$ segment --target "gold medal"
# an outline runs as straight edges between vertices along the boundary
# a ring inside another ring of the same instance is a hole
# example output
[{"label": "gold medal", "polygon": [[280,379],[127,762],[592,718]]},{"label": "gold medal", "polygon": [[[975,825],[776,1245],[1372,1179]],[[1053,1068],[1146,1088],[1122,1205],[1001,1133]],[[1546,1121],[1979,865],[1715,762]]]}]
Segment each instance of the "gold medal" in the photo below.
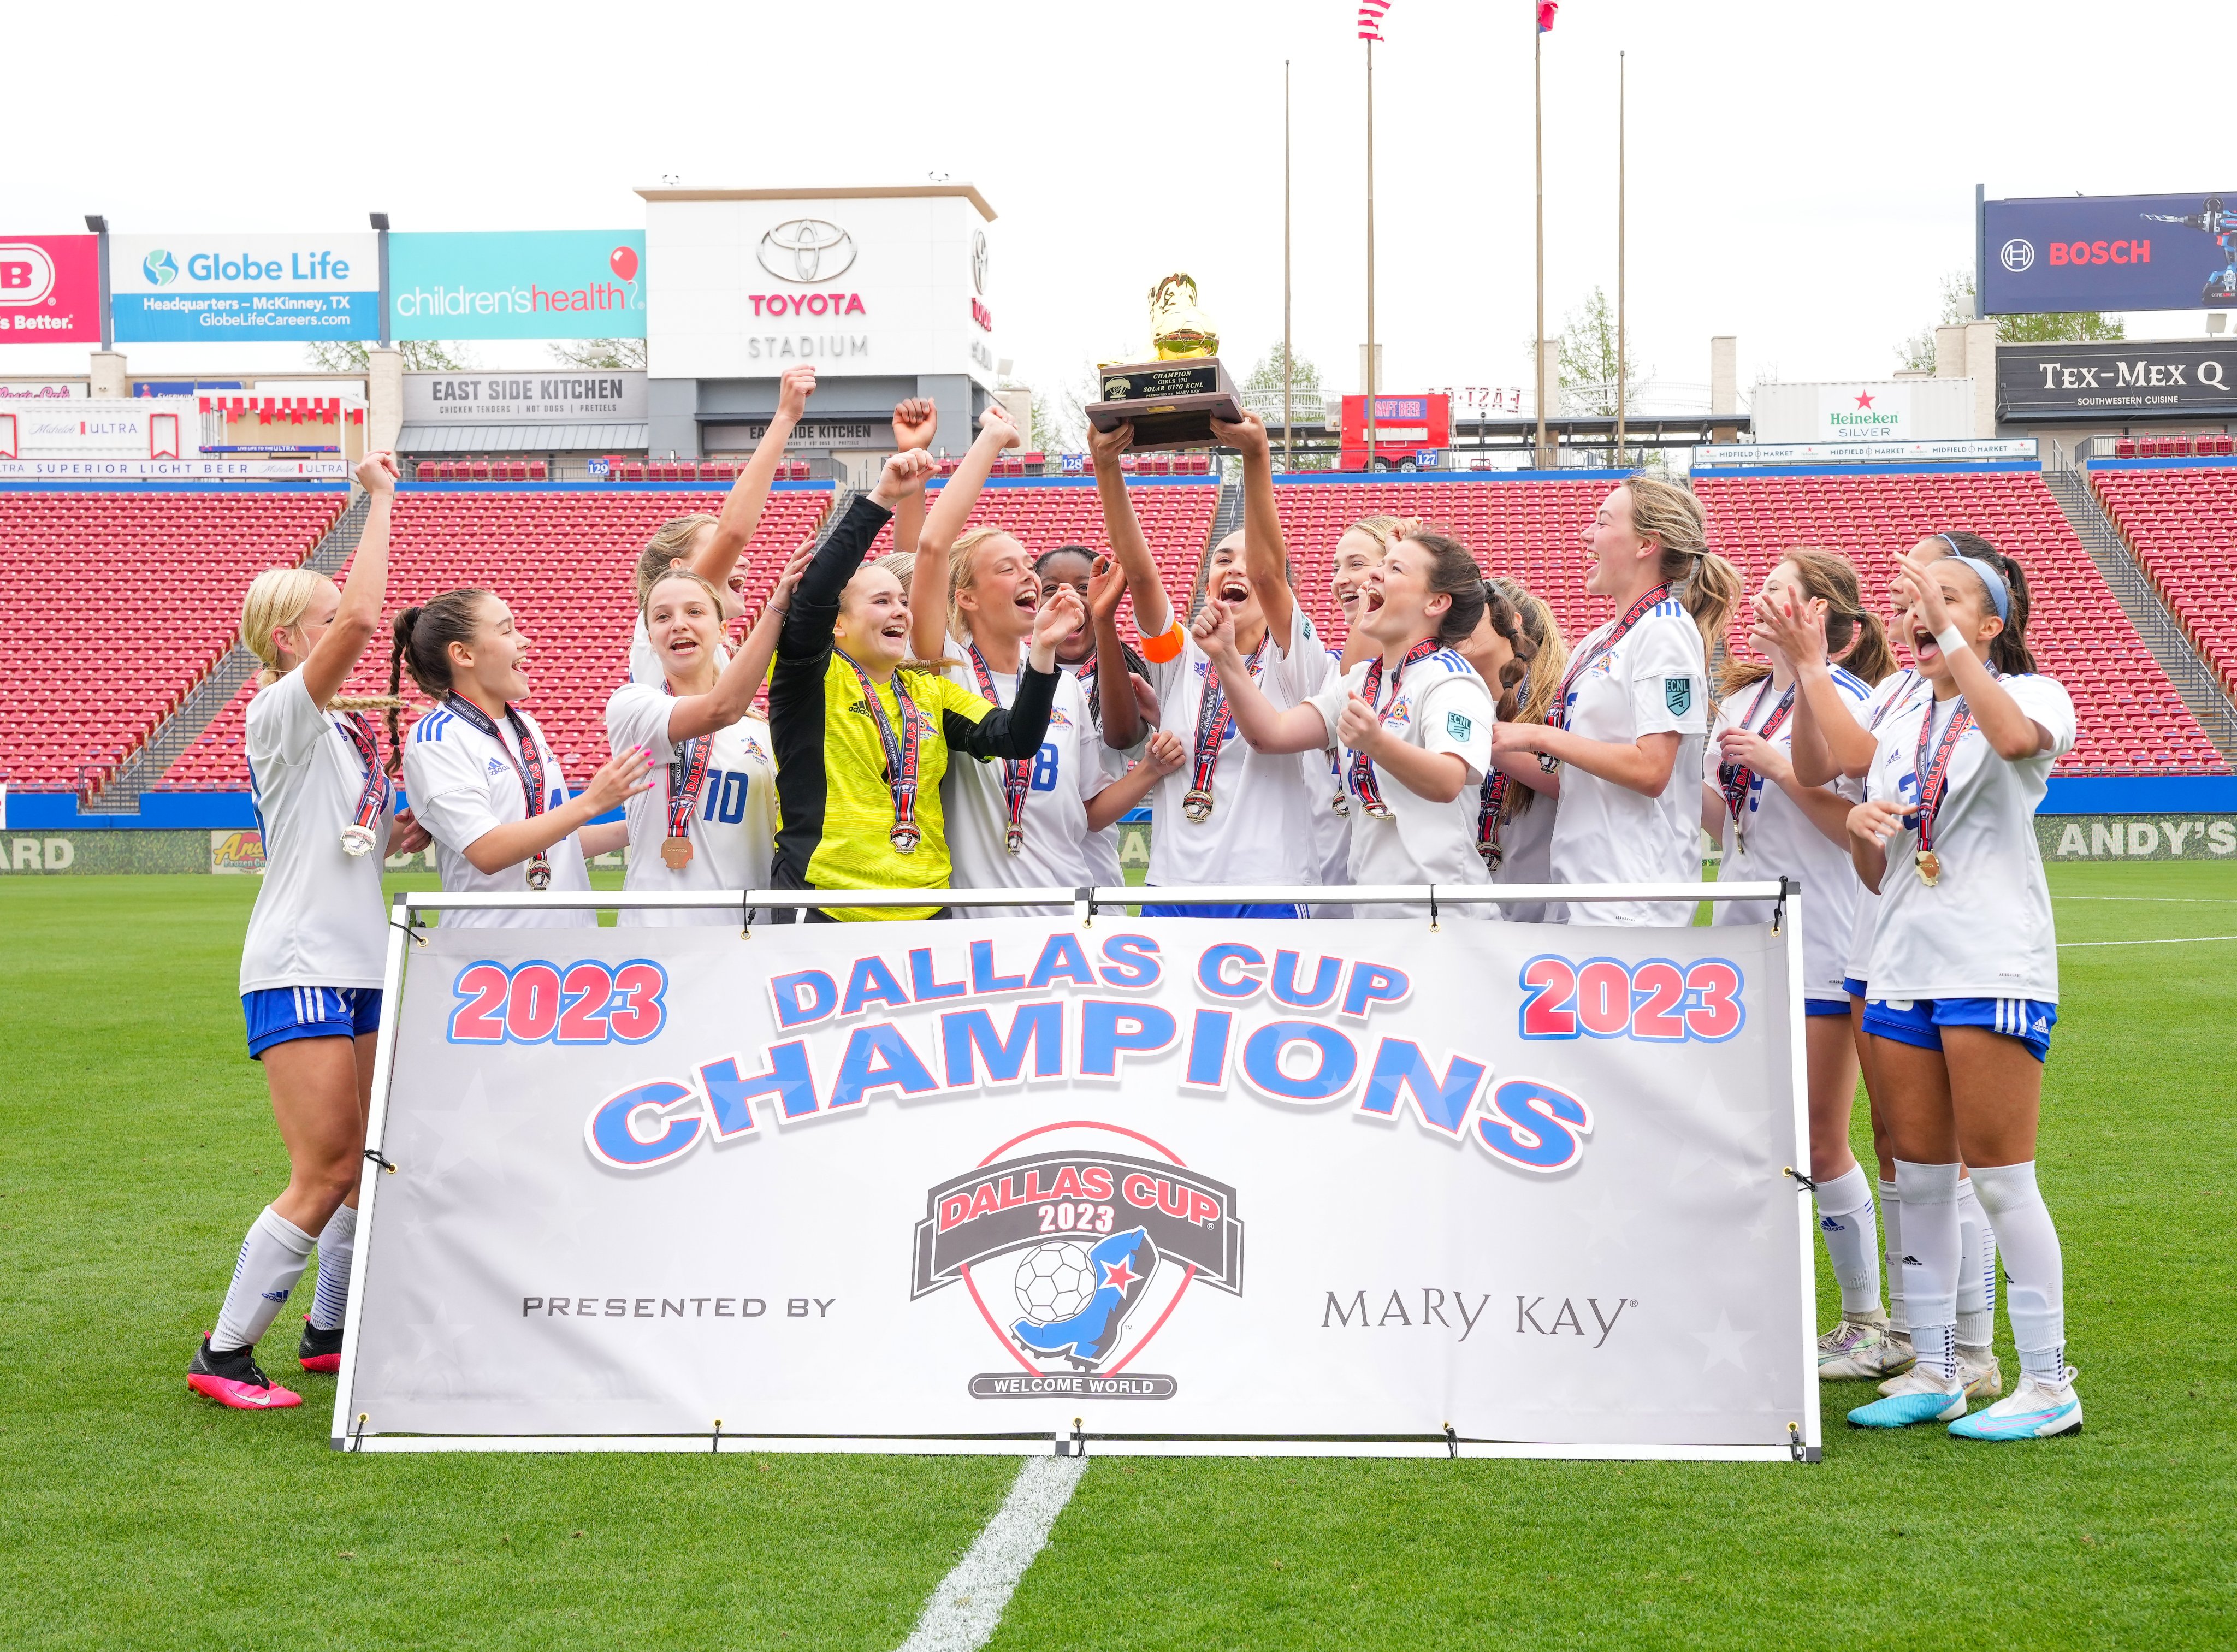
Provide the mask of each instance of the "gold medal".
[{"label": "gold medal", "polygon": [[1915,862],[1922,883],[1930,889],[1937,885],[1941,871],[1941,865],[1938,856],[1931,850],[1919,850],[1915,856]]},{"label": "gold medal", "polygon": [[1213,796],[1209,790],[1192,789],[1185,793],[1183,802],[1183,813],[1191,822],[1199,823],[1207,819],[1213,811],[1214,803]]},{"label": "gold medal", "polygon": [[670,836],[663,840],[661,849],[661,858],[670,870],[681,872],[693,857],[693,848],[689,839],[680,836]]}]

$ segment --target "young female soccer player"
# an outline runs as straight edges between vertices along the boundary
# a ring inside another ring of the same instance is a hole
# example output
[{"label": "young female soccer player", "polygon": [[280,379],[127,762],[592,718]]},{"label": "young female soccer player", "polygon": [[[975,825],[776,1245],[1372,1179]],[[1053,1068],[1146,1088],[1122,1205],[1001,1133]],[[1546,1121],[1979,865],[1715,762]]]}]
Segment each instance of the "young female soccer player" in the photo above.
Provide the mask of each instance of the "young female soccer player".
[{"label": "young female soccer player", "polygon": [[[2031,823],[2052,765],[2075,741],[2073,704],[2059,683],[2036,674],[2024,639],[2029,599],[2025,578],[2013,559],[1959,554],[1936,562],[1913,552],[1900,565],[1914,658],[1933,693],[1883,726],[1864,802],[1849,816],[1849,836],[1858,875],[1883,895],[1871,961],[1866,1019],[1901,1191],[1906,1294],[1917,1364],[1879,1400],[1849,1413],[1853,1424],[1887,1427],[1947,1421],[1957,1437],[1996,1441],[2045,1437],[2079,1430],[2083,1414],[2065,1359],[2062,1252],[2036,1184],[2035,1163],[2042,1077],[2058,1001],[2054,916]],[[2023,1373],[2015,1393],[1969,1417],[1956,1344],[1961,1240],[1957,1204],[1962,1159],[1997,1234],[2009,1288],[2008,1305]]]},{"label": "young female soccer player", "polygon": [[[1859,1346],[1885,1335],[1871,1181],[1848,1145],[1858,1068],[1844,985],[1848,947],[1861,889],[1848,858],[1846,820],[1858,796],[1843,783],[1810,786],[1798,779],[1792,757],[1793,720],[1800,702],[1798,665],[1776,639],[1758,624],[1753,638],[1764,658],[1727,666],[1702,790],[1703,823],[1722,843],[1719,882],[1794,877],[1805,890],[1805,1001],[1811,1166],[1820,1219],[1819,1228],[1842,1292],[1842,1324],[1819,1339],[1820,1365],[1848,1365]],[[1864,609],[1856,573],[1845,559],[1824,551],[1792,550],[1766,574],[1756,607],[1808,615],[1814,666],[1846,706],[1860,705],[1894,664],[1879,620]],[[1771,902],[1719,901],[1712,910],[1717,925],[1769,922]]]},{"label": "young female soccer player", "polygon": [[[1557,783],[1561,801],[1554,829],[1551,870],[1554,882],[1693,883],[1699,874],[1698,781],[1708,716],[1707,661],[1741,592],[1737,570],[1706,547],[1704,512],[1692,492],[1659,479],[1636,475],[1610,492],[1581,536],[1594,562],[1587,589],[1614,600],[1619,616],[1580,641],[1566,670],[1554,715],[1546,724],[1500,724],[1500,750],[1532,753]],[[1568,922],[1687,924],[1694,902],[1568,902]]]},{"label": "young female soccer player", "polygon": [[[715,653],[723,632],[721,595],[700,576],[681,565],[652,585],[639,616],[666,672],[659,689],[629,682],[616,691],[606,708],[610,744],[616,751],[641,747],[657,760],[665,782],[632,796],[626,808],[630,853],[624,888],[631,890],[713,890],[767,888],[775,846],[775,770],[769,727],[749,710],[775,651],[776,635],[809,553],[802,551],[788,565],[763,612],[733,658],[718,671]],[[617,920],[624,927],[733,923],[737,916],[725,909],[624,909]]]},{"label": "young female soccer player", "polygon": [[[402,775],[414,810],[434,839],[445,891],[582,892],[590,888],[578,830],[596,816],[625,803],[651,784],[647,753],[633,746],[616,753],[571,802],[559,763],[534,718],[514,704],[531,691],[524,667],[529,650],[508,606],[491,591],[471,587],[445,592],[395,616],[391,676],[393,692],[405,671],[438,705],[418,720],[402,747]],[[595,927],[591,910],[509,909],[445,913],[446,927]]]},{"label": "young female soccer player", "polygon": [[[1118,460],[1133,437],[1131,425],[1091,433],[1090,443],[1107,532],[1131,591],[1164,727],[1180,739],[1189,761],[1157,786],[1148,883],[1171,886],[1312,884],[1316,877],[1310,832],[1297,829],[1313,809],[1329,807],[1324,783],[1309,783],[1306,763],[1295,756],[1237,748],[1234,720],[1210,659],[1176,615],[1129,499]],[[1336,674],[1308,618],[1290,591],[1264,424],[1249,413],[1239,424],[1212,426],[1220,441],[1242,454],[1245,525],[1214,547],[1206,591],[1231,619],[1247,671],[1277,710],[1299,706]],[[1295,916],[1295,905],[1145,905],[1144,915]]]},{"label": "young female soccer player", "polygon": [[1341,667],[1345,671],[1376,653],[1374,644],[1358,632],[1363,613],[1362,604],[1369,572],[1382,560],[1402,519],[1385,513],[1364,517],[1344,529],[1331,549],[1331,591],[1346,623],[1347,637],[1341,652]]},{"label": "young female soccer player", "polygon": [[[1559,801],[1556,781],[1526,753],[1495,758],[1495,771],[1485,778],[1479,797],[1478,847],[1495,883],[1543,884],[1551,882],[1551,843]],[[1569,656],[1567,642],[1549,606],[1517,581],[1495,578],[1488,586],[1513,609],[1529,651],[1508,639],[1504,651],[1526,665],[1523,678],[1501,693],[1500,714],[1503,721],[1544,724],[1556,698]],[[1509,922],[1560,922],[1564,909],[1558,902],[1501,902],[1501,915]],[[1468,655],[1480,674],[1501,672],[1504,664],[1487,632],[1496,635],[1488,623],[1478,630],[1478,652]]]},{"label": "young female soccer player", "polygon": [[300,1404],[299,1394],[273,1384],[256,1364],[254,1349],[300,1279],[317,1238],[320,1279],[297,1357],[307,1372],[338,1369],[353,1242],[356,1193],[381,998],[386,933],[380,885],[383,856],[424,846],[426,837],[393,809],[395,795],[380,759],[376,727],[359,702],[336,698],[376,631],[386,591],[396,467],[390,453],[373,453],[355,471],[369,498],[367,518],[344,588],[307,567],[267,570],[253,581],[243,605],[242,639],[265,666],[246,716],[244,745],[267,866],[247,925],[240,980],[250,1057],[261,1061],[291,1170],[287,1186],[250,1226],[214,1331],[205,1335],[188,1367],[188,1387],[236,1410],[277,1410]]},{"label": "young female soccer player", "polygon": [[[891,571],[861,558],[904,492],[932,472],[934,461],[921,449],[888,458],[876,490],[858,497],[810,561],[781,626],[769,701],[782,821],[771,878],[773,888],[940,889],[950,886],[951,862],[940,787],[954,752],[978,758],[1031,761],[1044,743],[1057,679],[1053,648],[1081,619],[1077,595],[1062,586],[1039,611],[1011,704],[1006,710],[925,665],[910,666],[910,603]],[[943,910],[935,901],[918,907],[822,909],[810,921],[937,916]]]},{"label": "young female soccer player", "polygon": [[[1056,585],[1069,585],[1079,595],[1088,615],[1088,624],[1059,643],[1058,664],[1080,683],[1107,747],[1114,751],[1135,751],[1158,723],[1157,695],[1150,684],[1148,664],[1120,638],[1115,621],[1116,607],[1126,587],[1124,575],[1109,556],[1099,557],[1085,546],[1067,544],[1041,554],[1033,564],[1046,600]],[[1112,674],[1114,689],[1122,677],[1128,694],[1112,693],[1105,709],[1104,677]],[[1109,616],[1099,613],[1098,595],[1108,591]],[[1106,663],[1115,661],[1118,669],[1113,674]],[[1102,621],[1110,619],[1107,635]]]},{"label": "young female soccer player", "polygon": [[[1868,776],[1882,724],[1932,691],[1925,678],[1909,667],[1884,677],[1859,703],[1833,681],[1824,616],[1806,605],[1776,604],[1757,598],[1755,624],[1762,640],[1795,664],[1797,687],[1791,759],[1800,783],[1818,786],[1837,779],[1859,783]],[[1879,904],[1877,894],[1860,885],[1844,974],[1851,1033],[1866,1088],[1877,1166],[1877,1206],[1885,1265],[1886,1325],[1848,1316],[1820,1341],[1820,1376],[1826,1380],[1886,1378],[1907,1370],[1913,1360],[1903,1280],[1900,1198],[1872,1055],[1873,1041],[1864,1030],[1869,961]],[[1961,1173],[1958,1196],[1961,1246],[1957,1336],[1959,1369],[1972,1398],[2001,1395],[2003,1384],[1992,1337],[1996,1287],[1995,1237],[1969,1176]],[[1960,551],[1994,561],[1998,553],[1979,536],[1962,532],[1929,535],[1914,547],[1914,555],[1930,562]],[[1898,580],[1890,598],[1896,636],[1907,638],[1907,598]]]},{"label": "young female soccer player", "polygon": [[[650,585],[681,561],[723,595],[723,620],[742,617],[747,574],[740,561],[763,515],[777,467],[815,386],[815,368],[802,365],[787,370],[779,381],[778,407],[745,466],[732,485],[719,517],[699,512],[671,519],[656,530],[637,558],[633,596],[640,611],[632,636],[630,657],[630,680],[657,688],[664,679],[664,666],[649,639],[641,611]],[[719,645],[718,665],[728,652]]]},{"label": "young female soccer player", "polygon": [[[941,787],[955,886],[971,889],[1083,887],[1096,878],[1095,839],[1182,762],[1178,739],[1162,731],[1152,737],[1144,762],[1114,779],[1086,691],[1072,671],[1059,671],[1045,739],[1031,759],[950,765]],[[997,707],[1015,700],[1020,662],[1040,622],[1047,588],[1020,541],[1001,528],[964,528],[995,457],[1019,437],[997,405],[988,408],[981,432],[928,511],[911,578],[911,642],[918,658],[946,661],[949,678]],[[1003,909],[996,915],[1063,916],[1069,906]],[[1086,612],[1071,585],[1059,591],[1088,630]],[[1132,691],[1121,681],[1111,697],[1133,710]],[[1125,666],[1120,655],[1105,662],[1114,676]]]},{"label": "young female soccer player", "polygon": [[[1341,647],[1327,647],[1339,677],[1377,653],[1376,645],[1359,629],[1368,573],[1379,564],[1404,524],[1398,517],[1381,513],[1363,518],[1343,530],[1331,551],[1331,591],[1346,622],[1346,634]],[[1312,853],[1321,884],[1335,888],[1348,882],[1350,849],[1349,807],[1339,750],[1303,753],[1307,787],[1327,799],[1311,813]],[[1349,918],[1354,915],[1349,903],[1316,902],[1311,915],[1324,918]]]},{"label": "young female soccer player", "polygon": [[[1349,881],[1355,884],[1483,884],[1490,876],[1475,847],[1480,787],[1489,767],[1495,706],[1489,688],[1456,650],[1476,632],[1488,600],[1482,573],[1465,545],[1411,525],[1365,577],[1358,626],[1379,651],[1298,706],[1277,710],[1254,681],[1236,646],[1232,618],[1222,602],[1207,603],[1191,627],[1195,642],[1214,664],[1238,728],[1253,750],[1270,753],[1316,751],[1338,745],[1350,805]],[[1426,915],[1427,905],[1377,909],[1390,915]],[[1488,904],[1455,909],[1476,918],[1497,917]]]}]

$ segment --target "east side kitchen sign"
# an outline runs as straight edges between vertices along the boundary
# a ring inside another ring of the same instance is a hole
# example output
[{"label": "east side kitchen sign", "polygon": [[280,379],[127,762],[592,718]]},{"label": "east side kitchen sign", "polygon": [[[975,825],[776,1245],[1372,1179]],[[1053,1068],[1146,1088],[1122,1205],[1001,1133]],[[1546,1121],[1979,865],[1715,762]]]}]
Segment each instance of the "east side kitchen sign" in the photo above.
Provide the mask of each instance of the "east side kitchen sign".
[{"label": "east side kitchen sign", "polygon": [[647,373],[641,371],[574,371],[562,372],[404,374],[403,417],[407,425],[509,423],[640,422],[648,417]]},{"label": "east side kitchen sign", "polygon": [[1999,417],[2009,421],[2043,418],[2082,418],[2118,422],[2135,417],[2217,417],[2237,414],[2237,342],[2171,342],[2000,345],[1997,353]]}]

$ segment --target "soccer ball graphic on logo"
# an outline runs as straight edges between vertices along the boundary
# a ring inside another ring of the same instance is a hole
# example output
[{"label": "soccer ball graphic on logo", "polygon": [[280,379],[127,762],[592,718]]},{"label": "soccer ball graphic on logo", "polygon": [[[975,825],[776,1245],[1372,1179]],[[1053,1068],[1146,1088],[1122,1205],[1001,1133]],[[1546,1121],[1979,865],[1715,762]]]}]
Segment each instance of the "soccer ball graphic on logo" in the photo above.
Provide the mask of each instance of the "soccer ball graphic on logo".
[{"label": "soccer ball graphic on logo", "polygon": [[1043,1325],[1069,1318],[1081,1312],[1093,1294],[1092,1273],[1085,1246],[1066,1241],[1042,1244],[1027,1252],[1020,1263],[1014,1279],[1016,1292],[1030,1323]]}]

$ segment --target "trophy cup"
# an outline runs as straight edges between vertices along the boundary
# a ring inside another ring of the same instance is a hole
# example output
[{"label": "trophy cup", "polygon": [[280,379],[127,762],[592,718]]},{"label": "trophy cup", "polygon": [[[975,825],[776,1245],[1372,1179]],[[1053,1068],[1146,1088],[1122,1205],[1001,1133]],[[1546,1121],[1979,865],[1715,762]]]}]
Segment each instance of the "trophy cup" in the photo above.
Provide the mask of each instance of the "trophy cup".
[{"label": "trophy cup", "polygon": [[1235,421],[1241,417],[1241,403],[1231,380],[1217,358],[1217,334],[1198,307],[1196,283],[1189,274],[1174,273],[1160,281],[1150,292],[1151,331],[1158,360],[1145,363],[1101,366],[1099,377],[1103,400],[1089,404],[1085,414],[1098,430],[1109,431],[1125,420],[1133,422],[1133,450],[1155,451],[1217,446],[1211,420]]}]

